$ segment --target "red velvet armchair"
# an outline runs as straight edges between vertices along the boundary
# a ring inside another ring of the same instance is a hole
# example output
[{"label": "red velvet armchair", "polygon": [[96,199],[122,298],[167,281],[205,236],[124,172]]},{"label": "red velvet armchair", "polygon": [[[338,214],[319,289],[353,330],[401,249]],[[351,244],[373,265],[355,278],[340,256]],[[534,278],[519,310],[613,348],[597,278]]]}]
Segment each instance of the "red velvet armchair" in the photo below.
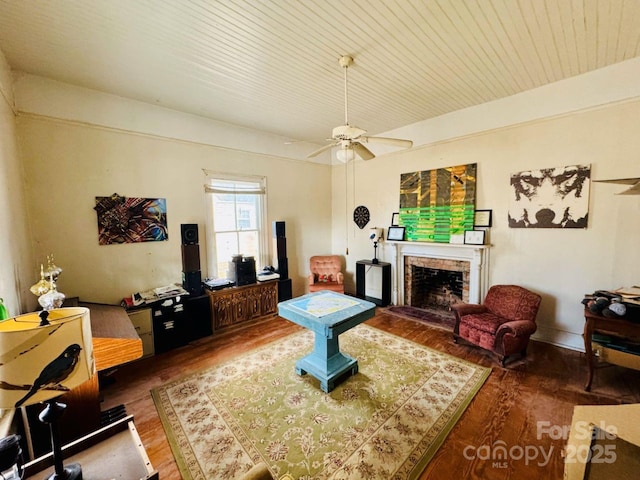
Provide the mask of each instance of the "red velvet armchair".
[{"label": "red velvet armchair", "polygon": [[312,256],[310,259],[310,274],[308,278],[309,288],[309,292],[313,292],[323,290],[329,290],[344,294],[344,283],[343,285],[344,276],[341,271],[342,267],[341,257],[337,255],[327,255],[325,256]]},{"label": "red velvet armchair", "polygon": [[456,319],[454,330],[454,340],[456,344],[461,339],[497,354],[500,358],[503,367],[508,356],[518,353],[525,357],[530,336],[536,331],[536,317],[541,300],[539,295],[519,286],[513,285],[494,285],[489,289],[483,304],[457,304],[452,306]]}]

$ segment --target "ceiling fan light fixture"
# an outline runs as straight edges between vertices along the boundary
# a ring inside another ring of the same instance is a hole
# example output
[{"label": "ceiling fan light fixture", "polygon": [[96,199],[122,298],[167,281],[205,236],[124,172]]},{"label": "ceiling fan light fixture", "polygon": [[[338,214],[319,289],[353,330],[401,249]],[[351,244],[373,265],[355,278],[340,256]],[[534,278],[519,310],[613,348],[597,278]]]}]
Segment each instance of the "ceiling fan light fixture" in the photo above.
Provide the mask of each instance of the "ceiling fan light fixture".
[{"label": "ceiling fan light fixture", "polygon": [[355,153],[353,149],[349,148],[344,148],[337,150],[336,155],[337,160],[344,163],[351,161],[355,159]]}]

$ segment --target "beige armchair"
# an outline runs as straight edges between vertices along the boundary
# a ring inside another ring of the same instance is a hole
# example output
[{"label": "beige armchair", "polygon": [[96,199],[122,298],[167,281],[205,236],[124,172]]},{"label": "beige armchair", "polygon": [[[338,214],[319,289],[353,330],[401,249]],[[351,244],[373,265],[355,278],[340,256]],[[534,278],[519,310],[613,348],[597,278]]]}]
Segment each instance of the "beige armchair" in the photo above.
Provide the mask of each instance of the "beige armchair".
[{"label": "beige armchair", "polygon": [[342,267],[341,257],[337,255],[328,255],[324,256],[312,256],[310,259],[310,275],[308,276],[309,292],[314,292],[324,290],[329,290],[344,294],[344,287],[343,283],[344,277],[341,271]]}]

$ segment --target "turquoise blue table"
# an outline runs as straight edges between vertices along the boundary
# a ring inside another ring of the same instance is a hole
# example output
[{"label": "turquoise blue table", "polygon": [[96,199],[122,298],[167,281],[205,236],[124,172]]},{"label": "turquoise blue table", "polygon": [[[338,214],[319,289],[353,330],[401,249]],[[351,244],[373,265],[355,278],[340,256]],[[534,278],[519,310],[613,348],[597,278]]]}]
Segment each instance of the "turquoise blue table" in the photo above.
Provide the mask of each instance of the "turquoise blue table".
[{"label": "turquoise blue table", "polygon": [[348,376],[358,373],[358,365],[357,360],[339,350],[339,335],[374,316],[376,304],[368,301],[330,291],[319,291],[279,303],[278,308],[278,315],[308,329],[315,333],[314,351],[296,362],[296,373],[300,375],[310,374],[319,380],[321,389],[327,393],[333,390],[337,384]]}]

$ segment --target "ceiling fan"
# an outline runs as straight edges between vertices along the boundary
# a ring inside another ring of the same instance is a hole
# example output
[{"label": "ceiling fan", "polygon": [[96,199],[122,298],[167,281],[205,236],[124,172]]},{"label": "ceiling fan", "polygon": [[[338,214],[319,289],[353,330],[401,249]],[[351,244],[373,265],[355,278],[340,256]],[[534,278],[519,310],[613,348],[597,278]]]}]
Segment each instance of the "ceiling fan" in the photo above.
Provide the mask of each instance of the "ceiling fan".
[{"label": "ceiling fan", "polygon": [[306,158],[312,158],[334,147],[340,147],[336,155],[339,161],[345,162],[354,159],[356,154],[364,160],[370,160],[376,156],[363,144],[370,143],[374,143],[390,145],[405,148],[410,148],[414,143],[410,140],[372,136],[367,136],[365,130],[349,124],[348,117],[348,85],[347,70],[353,63],[353,58],[350,56],[342,56],[339,60],[339,64],[344,70],[345,123],[345,124],[334,128],[332,132],[332,143],[324,146],[310,153]]}]

